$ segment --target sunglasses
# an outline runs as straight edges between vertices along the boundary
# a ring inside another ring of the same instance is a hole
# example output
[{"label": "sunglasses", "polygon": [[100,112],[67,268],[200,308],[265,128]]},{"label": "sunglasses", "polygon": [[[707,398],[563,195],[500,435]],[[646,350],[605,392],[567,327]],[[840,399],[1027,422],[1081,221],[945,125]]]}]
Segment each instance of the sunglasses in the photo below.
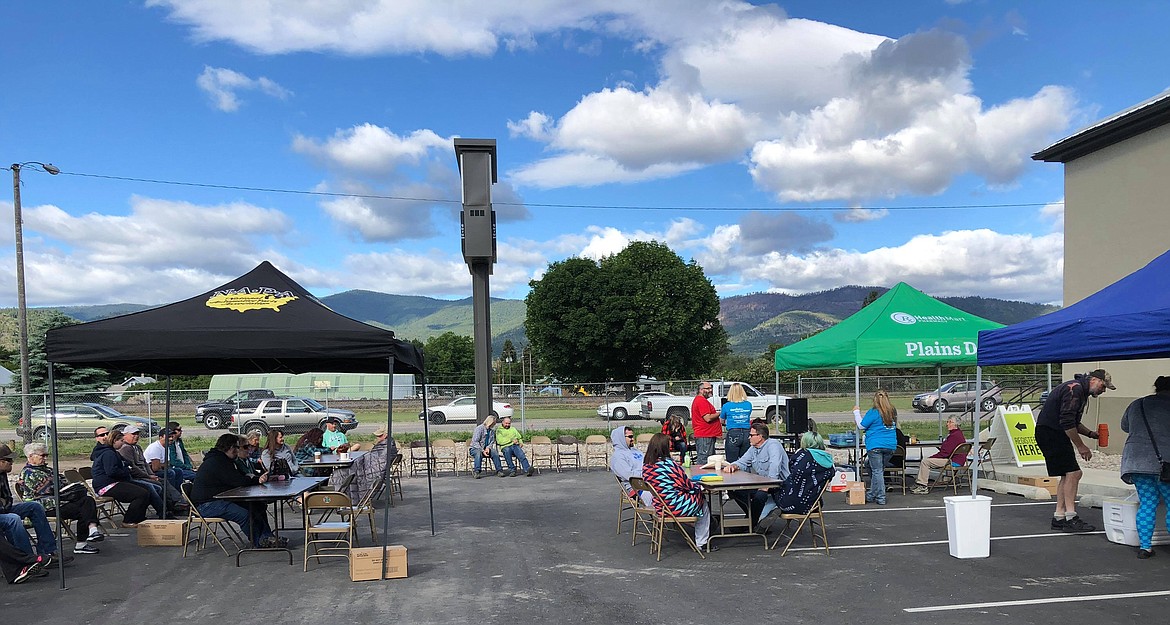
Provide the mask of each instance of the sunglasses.
[{"label": "sunglasses", "polygon": [[95,438],[107,436],[109,433],[107,430],[106,432],[94,433]]}]

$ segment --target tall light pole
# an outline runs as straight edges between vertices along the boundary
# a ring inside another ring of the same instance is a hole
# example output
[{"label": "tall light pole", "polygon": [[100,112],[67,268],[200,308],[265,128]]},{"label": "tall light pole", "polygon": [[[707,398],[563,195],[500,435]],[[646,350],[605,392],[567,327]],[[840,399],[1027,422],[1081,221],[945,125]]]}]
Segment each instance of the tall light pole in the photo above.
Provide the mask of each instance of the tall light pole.
[{"label": "tall light pole", "polygon": [[[20,170],[27,165],[35,165],[51,175],[56,175],[61,172],[55,165],[33,161],[22,163],[15,163],[10,166],[13,176],[14,216],[16,263],[17,305],[20,358],[22,402],[21,422],[31,433],[31,419],[28,334],[23,248],[23,235],[20,187]],[[26,438],[32,435],[26,433]]]}]

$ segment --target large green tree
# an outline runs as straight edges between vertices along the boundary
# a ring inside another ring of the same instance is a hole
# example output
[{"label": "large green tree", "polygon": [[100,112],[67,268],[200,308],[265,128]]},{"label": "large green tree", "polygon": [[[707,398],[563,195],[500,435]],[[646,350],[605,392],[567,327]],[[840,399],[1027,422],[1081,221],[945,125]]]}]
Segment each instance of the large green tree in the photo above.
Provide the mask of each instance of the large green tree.
[{"label": "large green tree", "polygon": [[728,342],[719,320],[719,298],[712,284],[696,262],[686,263],[666,245],[655,242],[635,242],[620,252],[597,262],[579,257],[552,263],[542,278],[531,282],[527,303],[526,333],[536,353],[549,372],[567,381],[634,380],[643,375],[667,378],[692,378],[709,372]]},{"label": "large green tree", "polygon": [[467,384],[474,383],[474,344],[472,338],[448,331],[440,335],[432,337],[425,342],[424,353],[428,383],[451,384]]}]

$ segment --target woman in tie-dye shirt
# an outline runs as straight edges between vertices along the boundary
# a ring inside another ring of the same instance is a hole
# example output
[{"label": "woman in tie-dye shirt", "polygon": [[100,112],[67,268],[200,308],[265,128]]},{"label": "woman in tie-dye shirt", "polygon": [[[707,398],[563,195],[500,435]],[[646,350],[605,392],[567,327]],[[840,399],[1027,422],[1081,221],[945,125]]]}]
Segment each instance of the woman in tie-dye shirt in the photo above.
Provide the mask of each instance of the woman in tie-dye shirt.
[{"label": "woman in tie-dye shirt", "polygon": [[670,439],[667,435],[659,433],[654,435],[649,443],[643,462],[642,473],[643,479],[656,490],[661,499],[655,499],[655,507],[660,513],[664,503],[671,513],[677,516],[689,516],[698,517],[695,526],[695,542],[702,549],[708,542],[711,515],[700,485],[690,478],[680,464],[671,458]]}]

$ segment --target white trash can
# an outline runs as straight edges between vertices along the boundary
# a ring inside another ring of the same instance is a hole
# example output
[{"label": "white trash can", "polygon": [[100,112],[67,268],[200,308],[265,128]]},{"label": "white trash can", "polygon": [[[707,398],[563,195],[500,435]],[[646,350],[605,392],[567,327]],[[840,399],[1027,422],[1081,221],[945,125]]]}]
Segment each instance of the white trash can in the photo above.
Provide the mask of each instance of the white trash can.
[{"label": "white trash can", "polygon": [[950,555],[961,559],[989,557],[990,548],[990,525],[991,497],[981,495],[975,496],[964,495],[944,497],[947,521]]}]

